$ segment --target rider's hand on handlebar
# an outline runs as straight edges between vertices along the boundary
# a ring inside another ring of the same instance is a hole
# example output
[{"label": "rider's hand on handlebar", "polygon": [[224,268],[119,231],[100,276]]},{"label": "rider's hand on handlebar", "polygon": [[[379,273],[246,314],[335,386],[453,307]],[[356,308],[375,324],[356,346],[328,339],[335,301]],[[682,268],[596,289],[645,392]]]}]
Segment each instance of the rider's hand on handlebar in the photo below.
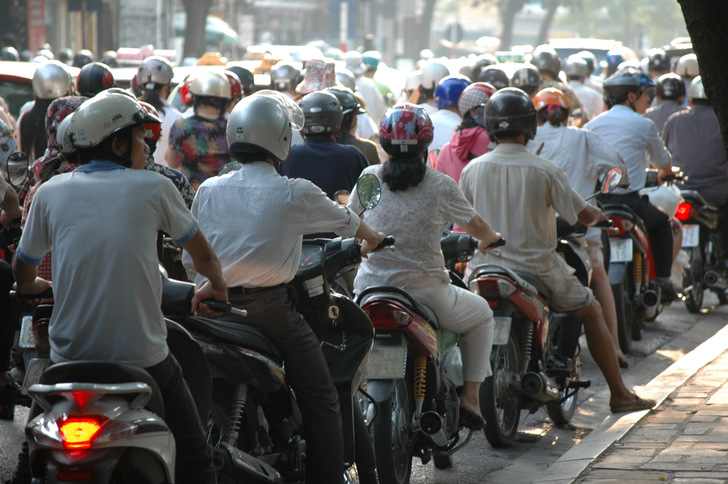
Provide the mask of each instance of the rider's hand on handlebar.
[{"label": "rider's hand on handlebar", "polygon": [[192,313],[196,312],[203,316],[210,317],[217,317],[223,314],[222,313],[213,311],[205,304],[200,302],[204,300],[211,299],[226,302],[228,301],[227,292],[227,287],[214,289],[208,280],[196,291],[192,301]]},{"label": "rider's hand on handlebar", "polygon": [[17,293],[31,295],[36,294],[40,294],[48,290],[53,288],[52,282],[46,280],[39,277],[35,277],[35,279],[30,282],[21,284],[17,283],[13,284],[13,289],[15,289]]},{"label": "rider's hand on handlebar", "polygon": [[489,250],[495,248],[494,244],[499,241],[503,238],[502,234],[498,232],[494,232],[494,237],[487,239],[481,239],[478,243],[478,248],[481,252],[485,254],[486,250]]},{"label": "rider's hand on handlebar", "polygon": [[[668,184],[672,183],[672,179],[675,175],[671,164],[665,167],[659,168],[657,174],[658,184],[662,184],[663,182],[667,182]],[[666,180],[664,179],[667,177],[671,177]]]},{"label": "rider's hand on handlebar", "polygon": [[373,234],[362,240],[361,251],[361,258],[368,258],[368,254],[374,251],[380,243],[384,240],[386,236],[384,233],[372,230]]}]

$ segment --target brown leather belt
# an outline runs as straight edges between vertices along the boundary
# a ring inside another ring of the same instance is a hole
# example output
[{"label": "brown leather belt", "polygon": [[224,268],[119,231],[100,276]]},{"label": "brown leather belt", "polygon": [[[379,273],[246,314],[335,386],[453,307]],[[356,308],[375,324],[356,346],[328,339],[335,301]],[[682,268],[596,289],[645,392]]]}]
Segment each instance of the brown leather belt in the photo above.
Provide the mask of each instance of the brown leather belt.
[{"label": "brown leather belt", "polygon": [[246,288],[241,286],[231,287],[228,288],[228,295],[239,295],[246,296],[266,292],[285,287],[285,284],[278,284],[280,285],[265,287],[260,287]]}]

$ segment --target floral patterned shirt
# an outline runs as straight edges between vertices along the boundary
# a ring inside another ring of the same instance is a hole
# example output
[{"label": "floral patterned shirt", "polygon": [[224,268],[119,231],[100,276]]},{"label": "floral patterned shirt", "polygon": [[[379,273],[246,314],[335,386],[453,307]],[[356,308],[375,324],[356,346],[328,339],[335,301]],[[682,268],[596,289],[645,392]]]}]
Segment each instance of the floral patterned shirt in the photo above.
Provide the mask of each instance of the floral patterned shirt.
[{"label": "floral patterned shirt", "polygon": [[195,190],[207,178],[217,175],[220,168],[230,161],[229,150],[226,138],[227,119],[222,118],[211,120],[196,115],[186,118],[179,118],[172,126],[169,136],[169,147],[175,149],[179,158],[181,169]]}]

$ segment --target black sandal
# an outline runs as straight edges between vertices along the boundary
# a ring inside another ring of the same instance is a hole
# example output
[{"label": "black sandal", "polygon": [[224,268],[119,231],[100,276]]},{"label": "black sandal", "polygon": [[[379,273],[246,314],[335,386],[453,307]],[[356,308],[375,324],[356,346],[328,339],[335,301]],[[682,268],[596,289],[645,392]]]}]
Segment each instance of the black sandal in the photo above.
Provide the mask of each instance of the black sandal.
[{"label": "black sandal", "polygon": [[459,427],[463,427],[472,430],[480,430],[484,429],[486,424],[485,419],[481,416],[475,414],[471,411],[464,407],[459,407]]}]

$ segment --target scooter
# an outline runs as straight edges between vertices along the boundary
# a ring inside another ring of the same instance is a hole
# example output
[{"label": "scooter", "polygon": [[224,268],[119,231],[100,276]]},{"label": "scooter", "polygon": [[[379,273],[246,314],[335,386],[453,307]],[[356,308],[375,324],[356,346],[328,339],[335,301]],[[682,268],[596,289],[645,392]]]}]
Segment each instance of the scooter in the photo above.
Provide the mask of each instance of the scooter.
[{"label": "scooter", "polygon": [[[366,392],[378,404],[380,416],[373,422],[374,445],[380,482],[401,484],[409,482],[413,457],[419,457],[424,465],[432,459],[436,468],[449,468],[452,464],[451,456],[470,441],[474,430],[469,430],[465,439],[460,441],[459,392],[463,384],[461,360],[457,334],[440,328],[436,317],[430,308],[418,302],[402,289],[382,286],[368,288],[357,295],[357,301],[372,321],[376,330],[373,353],[366,375]],[[440,240],[445,260],[454,259],[464,260],[470,257],[477,246],[477,241],[464,234],[447,234]],[[450,273],[453,283],[467,288],[457,275]],[[504,243],[502,239],[493,246]]]}]

